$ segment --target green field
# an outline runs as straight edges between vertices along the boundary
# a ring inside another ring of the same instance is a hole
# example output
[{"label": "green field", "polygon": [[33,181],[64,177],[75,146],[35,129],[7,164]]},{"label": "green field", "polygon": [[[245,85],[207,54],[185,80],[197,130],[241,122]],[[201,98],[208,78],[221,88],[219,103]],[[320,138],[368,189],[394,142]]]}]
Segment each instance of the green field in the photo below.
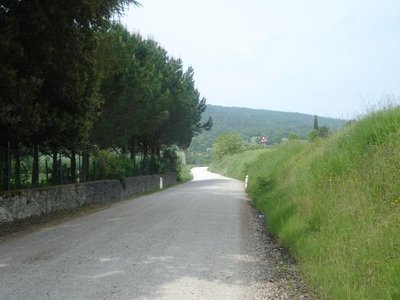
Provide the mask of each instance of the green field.
[{"label": "green field", "polygon": [[266,216],[268,230],[275,235],[278,241],[290,251],[305,279],[321,299],[400,299],[400,119],[400,108],[391,108],[372,113],[360,120],[352,123],[327,139],[319,139],[315,142],[293,141],[270,149],[247,152],[231,157],[227,157],[222,163],[214,164],[213,169],[225,174],[242,180],[247,173],[249,177],[248,193],[255,204]]}]

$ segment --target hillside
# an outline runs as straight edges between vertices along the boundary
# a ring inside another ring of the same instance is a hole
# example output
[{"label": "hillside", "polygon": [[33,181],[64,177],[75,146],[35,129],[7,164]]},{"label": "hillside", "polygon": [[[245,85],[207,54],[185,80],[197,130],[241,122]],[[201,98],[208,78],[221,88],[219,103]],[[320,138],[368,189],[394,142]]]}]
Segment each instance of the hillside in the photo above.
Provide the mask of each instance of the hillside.
[{"label": "hillside", "polygon": [[248,195],[266,216],[268,230],[273,233],[279,242],[288,249],[298,264],[302,274],[318,294],[320,299],[400,299],[399,283],[400,279],[400,174],[399,170],[400,154],[400,107],[375,112],[358,121],[349,124],[330,137],[312,142],[295,140],[270,149],[250,151],[231,157],[226,157],[224,161],[214,166],[214,170],[219,170],[225,174],[242,180],[247,173],[249,177]]},{"label": "hillside", "polygon": [[[286,138],[291,133],[295,134],[301,138],[306,138],[308,134],[313,127],[314,116],[300,113],[282,112],[266,110],[245,108],[216,106],[214,105],[207,105],[207,109],[203,114],[203,119],[207,120],[211,115],[214,121],[214,124],[211,130],[193,138],[191,145],[188,151],[189,157],[193,158],[194,162],[203,162],[202,159],[209,159],[209,155],[206,154],[208,149],[210,149],[218,136],[223,133],[230,132],[236,132],[242,135],[243,139],[248,143],[258,143],[260,135],[267,135],[270,144],[277,144],[281,142],[282,138]],[[324,125],[328,127],[332,130],[336,130],[345,124],[346,120],[318,117],[320,127]]]}]

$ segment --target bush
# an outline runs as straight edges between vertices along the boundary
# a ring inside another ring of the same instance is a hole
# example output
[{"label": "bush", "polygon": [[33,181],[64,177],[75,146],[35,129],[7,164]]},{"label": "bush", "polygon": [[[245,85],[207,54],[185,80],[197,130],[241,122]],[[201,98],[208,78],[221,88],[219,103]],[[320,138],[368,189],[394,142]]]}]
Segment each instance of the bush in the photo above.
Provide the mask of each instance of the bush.
[{"label": "bush", "polygon": [[219,160],[221,160],[224,156],[231,155],[243,152],[245,150],[245,146],[243,141],[240,135],[235,133],[229,133],[227,134],[223,134],[218,137],[214,145],[213,146],[213,155],[214,159]]},{"label": "bush", "polygon": [[94,154],[92,164],[91,173],[92,180],[109,179],[119,179],[119,178],[132,176],[133,171],[134,167],[132,161],[125,155],[118,155],[110,152],[106,150],[99,150]]}]

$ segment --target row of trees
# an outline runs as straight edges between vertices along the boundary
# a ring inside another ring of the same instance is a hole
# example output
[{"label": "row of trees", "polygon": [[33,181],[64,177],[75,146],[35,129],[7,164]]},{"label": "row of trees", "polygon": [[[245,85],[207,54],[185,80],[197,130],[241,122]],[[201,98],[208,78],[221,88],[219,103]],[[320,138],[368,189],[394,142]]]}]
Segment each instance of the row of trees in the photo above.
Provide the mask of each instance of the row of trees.
[{"label": "row of trees", "polygon": [[81,182],[87,180],[89,167],[89,156],[97,149],[114,149],[121,153],[131,152],[132,165],[136,165],[136,154],[141,151],[145,167],[150,159],[160,159],[162,146],[178,145],[183,148],[188,147],[193,135],[211,127],[212,120],[200,123],[201,114],[206,108],[206,102],[195,88],[192,67],[185,71],[180,60],[172,58],[155,41],[142,39],[139,35],[130,33],[120,25],[108,21],[113,15],[121,13],[125,5],[138,3],[132,0],[72,0],[67,2],[25,0],[21,1],[3,1],[0,5],[0,151],[0,175],[3,188],[9,186],[12,160],[15,185],[20,186],[20,156],[32,155],[31,183],[35,187],[39,182],[39,154],[50,155],[53,159],[51,177],[54,184],[59,182],[60,154],[70,158],[70,177],[72,182],[77,182],[77,153],[82,155],[80,175]]},{"label": "row of trees", "polygon": [[212,124],[211,118],[206,123],[201,123],[201,114],[206,108],[206,100],[201,97],[194,84],[194,70],[190,67],[184,72],[182,61],[168,56],[167,52],[153,40],[143,40],[138,34],[131,34],[119,24],[113,24],[102,33],[100,40],[99,60],[103,62],[103,81],[101,87],[101,92],[105,100],[102,115],[94,128],[92,138],[95,143],[103,148],[116,147],[129,150],[133,159],[135,159],[137,151],[142,151],[145,161],[149,155],[160,157],[160,150],[162,145],[176,145],[184,149],[188,148],[194,134],[200,133],[202,129],[210,129]]}]

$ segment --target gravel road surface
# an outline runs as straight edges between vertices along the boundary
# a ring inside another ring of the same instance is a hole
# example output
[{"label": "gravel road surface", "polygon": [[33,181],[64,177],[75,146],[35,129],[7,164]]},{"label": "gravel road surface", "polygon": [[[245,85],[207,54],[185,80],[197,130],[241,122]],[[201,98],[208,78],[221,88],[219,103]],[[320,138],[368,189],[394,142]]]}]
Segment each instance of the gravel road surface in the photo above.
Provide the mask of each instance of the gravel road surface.
[{"label": "gravel road surface", "polygon": [[278,299],[307,298],[297,278],[295,269],[289,258],[276,246],[264,231],[263,216],[258,215],[246,199],[241,182],[207,172],[206,168],[193,168],[194,181],[154,194],[118,203],[107,209],[51,227],[47,227],[0,244],[0,299]]}]

